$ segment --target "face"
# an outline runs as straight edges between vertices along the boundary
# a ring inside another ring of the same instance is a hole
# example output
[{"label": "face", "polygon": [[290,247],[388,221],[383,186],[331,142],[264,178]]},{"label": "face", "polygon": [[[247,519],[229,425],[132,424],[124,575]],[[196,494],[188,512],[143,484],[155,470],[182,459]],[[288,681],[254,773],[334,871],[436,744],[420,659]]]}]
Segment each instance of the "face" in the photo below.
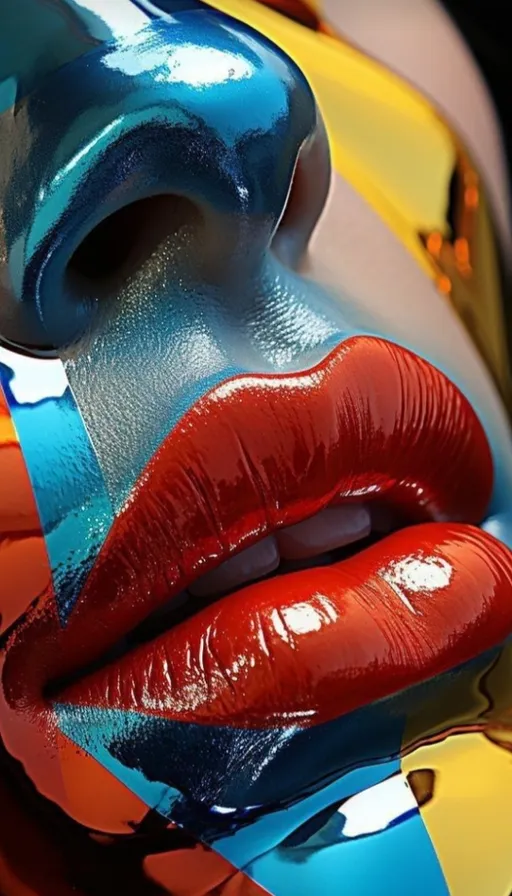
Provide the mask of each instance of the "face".
[{"label": "face", "polygon": [[325,22],[303,3],[178,2],[101,4],[91,0],[19,0],[2,33],[0,59],[0,188],[0,593],[1,653],[0,732],[5,751],[39,793],[98,843],[139,843],[146,837],[144,874],[166,892],[201,893],[262,893],[315,892],[315,880],[362,868],[351,847],[363,844],[368,868],[386,848],[390,892],[397,892],[391,857],[406,847],[421,852],[429,892],[446,892],[447,860],[419,810],[433,801],[436,767],[457,753],[450,732],[476,739],[481,775],[501,758],[511,700],[506,690],[512,617],[512,452],[506,411],[510,390],[500,255],[507,229],[493,224],[496,199],[460,138],[419,90],[344,41],[334,11]]}]

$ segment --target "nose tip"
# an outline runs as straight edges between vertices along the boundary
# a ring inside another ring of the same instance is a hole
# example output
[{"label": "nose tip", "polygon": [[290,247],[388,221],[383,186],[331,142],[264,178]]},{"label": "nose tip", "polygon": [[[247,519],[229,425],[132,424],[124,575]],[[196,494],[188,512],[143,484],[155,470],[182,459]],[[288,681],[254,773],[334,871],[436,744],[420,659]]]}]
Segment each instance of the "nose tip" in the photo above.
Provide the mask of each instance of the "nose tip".
[{"label": "nose tip", "polygon": [[[314,99],[305,78],[293,62],[266,39],[242,25],[211,11],[177,14],[171,23],[157,20],[126,43],[111,43],[79,59],[27,101],[27,114],[32,117],[33,140],[20,176],[31,180],[30,189],[17,190],[32,207],[24,209],[24,267],[15,298],[22,303],[34,302],[46,332],[57,344],[83,325],[91,304],[66,294],[68,265],[99,226],[108,235],[104,222],[121,211],[124,222],[131,220],[130,241],[138,234],[144,242],[155,223],[149,197],[174,196],[189,220],[192,205],[200,214],[203,245],[227,267],[254,262],[270,243],[285,209],[299,153],[315,130],[317,114]],[[124,213],[145,203],[146,221],[135,213]],[[157,216],[166,223],[162,204]],[[109,230],[111,235],[119,225],[119,217]]]}]

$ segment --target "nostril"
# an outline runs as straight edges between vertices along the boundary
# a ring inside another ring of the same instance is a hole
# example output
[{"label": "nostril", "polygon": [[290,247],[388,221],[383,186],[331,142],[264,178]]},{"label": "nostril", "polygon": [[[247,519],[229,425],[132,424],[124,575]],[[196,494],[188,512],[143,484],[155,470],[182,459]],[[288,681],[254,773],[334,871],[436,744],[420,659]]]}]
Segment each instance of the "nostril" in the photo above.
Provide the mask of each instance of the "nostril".
[{"label": "nostril", "polygon": [[84,239],[74,252],[67,265],[65,272],[65,289],[67,296],[78,301],[107,298],[118,293],[123,284],[137,275],[147,261],[163,244],[173,240],[190,243],[202,227],[202,215],[199,207],[186,197],[175,195],[160,195],[131,203],[105,218]]},{"label": "nostril", "polygon": [[274,238],[273,246],[274,250],[281,260],[293,267],[297,267],[307,249],[311,237],[325,205],[330,187],[331,167],[329,143],[324,123],[319,112],[315,133],[303,146],[298,157],[286,206]]},{"label": "nostril", "polygon": [[[75,60],[72,71],[84,89],[68,91],[67,70],[57,71],[47,84],[38,85],[28,107],[39,123],[26,146],[13,144],[11,155],[25,161],[14,166],[7,193],[12,209],[8,219],[9,265],[0,265],[0,279],[8,275],[8,308],[0,314],[0,336],[10,342],[49,354],[76,343],[84,333],[91,339],[105,324],[105,316],[96,317],[98,299],[128,295],[131,302],[147,273],[175,294],[182,281],[197,286],[202,301],[204,286],[233,294],[258,281],[289,192],[290,178],[298,152],[316,125],[316,109],[311,89],[296,63],[266,38],[205,8],[199,19],[185,11],[164,22],[157,18],[138,33],[135,65],[133,45],[107,41],[94,56]],[[36,117],[47,106],[56,109],[49,128]],[[167,250],[170,239],[175,239],[173,258]],[[23,127],[14,136],[23,142]]]},{"label": "nostril", "polygon": [[114,276],[124,268],[133,250],[135,244],[141,236],[141,224],[137,219],[135,206],[128,206],[104,220],[88,235],[74,253],[68,265],[68,272],[70,276],[75,276],[91,282],[101,282]]}]

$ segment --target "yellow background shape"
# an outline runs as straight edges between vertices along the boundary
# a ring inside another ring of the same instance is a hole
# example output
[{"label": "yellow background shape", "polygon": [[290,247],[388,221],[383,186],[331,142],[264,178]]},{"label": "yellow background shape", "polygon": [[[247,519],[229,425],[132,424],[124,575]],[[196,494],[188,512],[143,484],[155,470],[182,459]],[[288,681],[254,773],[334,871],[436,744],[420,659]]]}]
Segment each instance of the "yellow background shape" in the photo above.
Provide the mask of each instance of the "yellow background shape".
[{"label": "yellow background shape", "polygon": [[440,743],[422,747],[402,760],[402,771],[407,776],[415,770],[432,770],[434,774],[434,796],[420,810],[443,870],[451,896],[509,896],[512,890],[512,753],[490,742],[482,733],[456,735]]},{"label": "yellow background shape", "polygon": [[[279,45],[299,65],[310,82],[327,126],[334,168],[344,177],[388,225],[424,272],[435,281],[440,291],[448,297],[488,364],[508,407],[512,411],[512,384],[496,244],[488,202],[471,161],[452,130],[430,101],[409,83],[340,38],[307,29],[253,0],[211,0],[211,5],[255,28]],[[448,219],[449,187],[455,173],[464,198],[457,209],[456,232],[452,232]]]},{"label": "yellow background shape", "polygon": [[334,166],[386,221],[424,270],[432,276],[433,268],[418,237],[419,233],[434,230],[446,233],[446,204],[447,188],[456,159],[456,148],[453,135],[427,100],[411,86],[354,48],[334,37],[309,30],[292,22],[282,15],[250,0],[215,0],[214,7],[243,21],[271,39],[293,58],[306,74],[322,111],[329,136]]}]

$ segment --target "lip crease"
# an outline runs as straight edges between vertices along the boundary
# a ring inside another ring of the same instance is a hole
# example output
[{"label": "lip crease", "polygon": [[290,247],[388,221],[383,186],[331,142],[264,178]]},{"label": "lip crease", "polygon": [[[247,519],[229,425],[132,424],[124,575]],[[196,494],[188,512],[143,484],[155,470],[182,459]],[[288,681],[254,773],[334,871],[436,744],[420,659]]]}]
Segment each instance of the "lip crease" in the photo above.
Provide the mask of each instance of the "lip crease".
[{"label": "lip crease", "polygon": [[[42,702],[46,685],[88,666],[177,593],[240,551],[333,505],[349,502],[385,505],[414,524],[335,566],[302,571],[243,588],[58,694],[58,701],[124,707],[183,720],[266,727],[292,719],[299,725],[315,724],[451,668],[504,640],[512,629],[512,554],[506,547],[471,524],[481,523],[490,499],[493,480],[492,458],[485,433],[469,402],[442,373],[409,351],[373,336],[349,338],[314,369],[298,374],[237,376],[212,389],[187,412],[152,457],[113,526],[64,628],[59,624],[53,597],[33,612],[10,639],[4,669],[5,694],[11,706]],[[30,671],[26,669],[26,650],[30,649]]]}]

